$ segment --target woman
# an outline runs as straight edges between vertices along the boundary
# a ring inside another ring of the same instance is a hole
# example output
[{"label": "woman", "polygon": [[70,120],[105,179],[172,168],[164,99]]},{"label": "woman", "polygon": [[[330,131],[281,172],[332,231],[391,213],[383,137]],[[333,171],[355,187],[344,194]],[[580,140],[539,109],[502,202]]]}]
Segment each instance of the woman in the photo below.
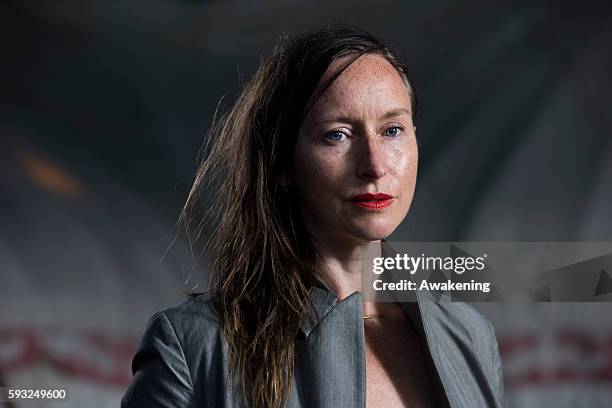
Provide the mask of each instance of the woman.
[{"label": "woman", "polygon": [[[502,405],[501,365],[492,326],[471,308],[460,303],[444,304],[420,295],[418,303],[377,303],[364,301],[361,292],[361,266],[366,248],[380,254],[387,251],[382,242],[404,219],[411,204],[416,181],[418,155],[414,122],[416,109],[414,88],[397,56],[372,35],[358,30],[330,29],[304,35],[276,48],[262,63],[229,112],[212,129],[208,155],[201,166],[182,215],[194,242],[212,259],[210,290],[152,316],[132,364],[134,378],[121,403],[125,407],[345,407],[484,407]],[[204,193],[215,202],[202,203]]]}]

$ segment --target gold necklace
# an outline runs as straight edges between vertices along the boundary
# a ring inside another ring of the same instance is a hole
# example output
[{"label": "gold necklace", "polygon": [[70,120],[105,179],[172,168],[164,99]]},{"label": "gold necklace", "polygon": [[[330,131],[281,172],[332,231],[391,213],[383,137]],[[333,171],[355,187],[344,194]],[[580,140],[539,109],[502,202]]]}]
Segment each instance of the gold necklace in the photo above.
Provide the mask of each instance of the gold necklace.
[{"label": "gold necklace", "polygon": [[364,314],[363,317],[363,319],[383,318],[383,316],[381,315],[368,314]]}]

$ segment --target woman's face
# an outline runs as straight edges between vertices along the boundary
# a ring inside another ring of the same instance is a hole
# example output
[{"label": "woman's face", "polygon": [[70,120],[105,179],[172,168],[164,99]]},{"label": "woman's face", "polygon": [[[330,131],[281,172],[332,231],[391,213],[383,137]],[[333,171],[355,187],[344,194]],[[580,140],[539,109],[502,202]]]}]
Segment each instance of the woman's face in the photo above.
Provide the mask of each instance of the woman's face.
[{"label": "woman's face", "polygon": [[[366,54],[355,61],[336,79],[317,101],[300,127],[296,144],[294,166],[290,179],[296,191],[302,215],[309,232],[318,240],[335,240],[372,241],[384,238],[391,234],[405,217],[411,204],[416,182],[418,155],[409,90],[394,67],[384,58],[376,54]],[[322,80],[329,78],[347,59],[340,59],[328,69]]]}]

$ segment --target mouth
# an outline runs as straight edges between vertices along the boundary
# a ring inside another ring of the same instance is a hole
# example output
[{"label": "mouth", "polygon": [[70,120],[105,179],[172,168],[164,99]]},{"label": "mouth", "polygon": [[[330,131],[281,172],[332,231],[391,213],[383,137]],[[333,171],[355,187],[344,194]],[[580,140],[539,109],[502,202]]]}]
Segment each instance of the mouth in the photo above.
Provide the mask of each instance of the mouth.
[{"label": "mouth", "polygon": [[359,195],[353,197],[350,201],[359,207],[364,209],[371,210],[380,210],[389,206],[393,202],[394,198],[393,196],[383,193],[377,193],[375,194],[368,193]]}]

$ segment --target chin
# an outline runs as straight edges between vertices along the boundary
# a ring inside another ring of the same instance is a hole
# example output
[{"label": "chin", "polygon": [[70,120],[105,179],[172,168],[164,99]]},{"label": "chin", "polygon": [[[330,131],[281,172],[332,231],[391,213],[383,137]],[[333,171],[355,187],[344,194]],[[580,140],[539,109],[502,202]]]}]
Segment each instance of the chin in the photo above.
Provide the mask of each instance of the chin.
[{"label": "chin", "polygon": [[359,231],[355,234],[363,241],[376,241],[380,240],[385,239],[393,233],[399,224],[374,225],[360,226],[356,229]]},{"label": "chin", "polygon": [[390,212],[372,213],[364,217],[362,213],[359,217],[352,218],[346,225],[349,225],[353,236],[357,237],[362,241],[376,241],[388,238],[398,227],[403,221],[408,212],[408,208],[393,208]]}]

